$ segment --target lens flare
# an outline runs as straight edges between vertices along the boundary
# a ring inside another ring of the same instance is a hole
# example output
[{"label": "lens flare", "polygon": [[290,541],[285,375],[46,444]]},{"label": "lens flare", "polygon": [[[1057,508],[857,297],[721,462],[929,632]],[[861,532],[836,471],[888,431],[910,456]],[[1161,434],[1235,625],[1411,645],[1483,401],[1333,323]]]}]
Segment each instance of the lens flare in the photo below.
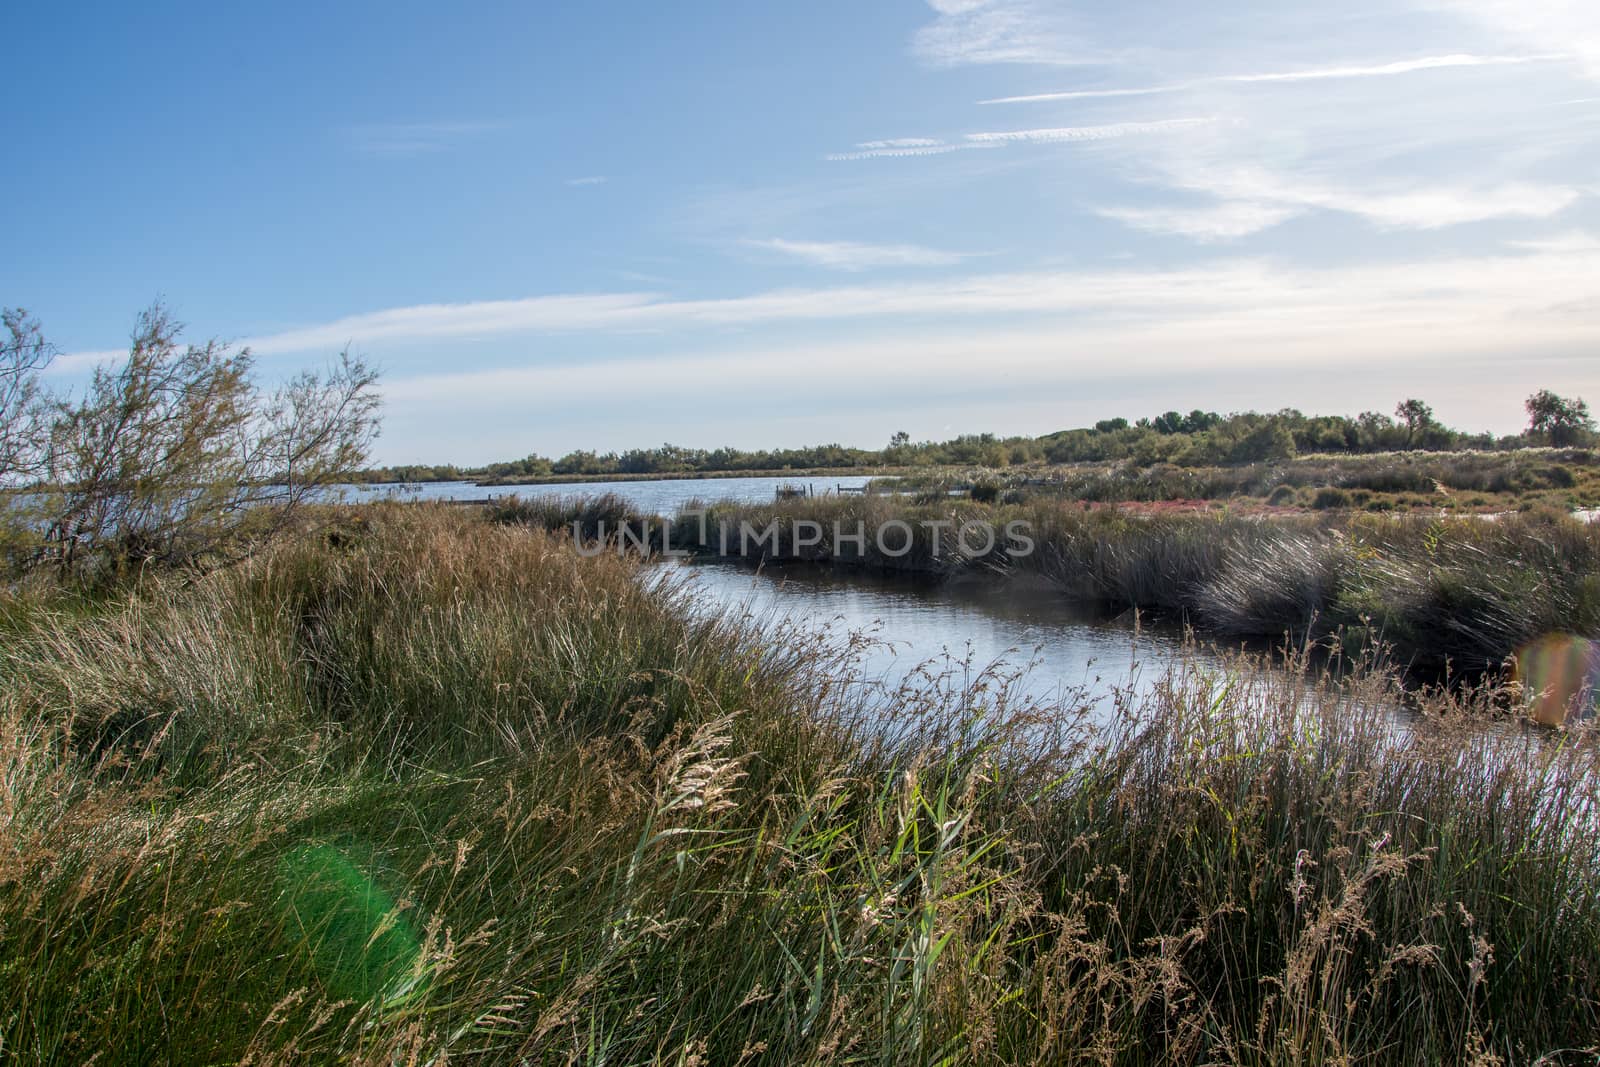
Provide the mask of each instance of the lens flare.
[{"label": "lens flare", "polygon": [[1600,643],[1573,635],[1555,634],[1541,638],[1519,650],[1516,657],[1517,678],[1528,695],[1531,715],[1536,721],[1548,725],[1560,725],[1568,720],[1594,716],[1600,696]]},{"label": "lens flare", "polygon": [[392,897],[341,852],[330,845],[312,845],[294,851],[280,863],[284,912],[309,951],[311,964],[335,997],[374,1002],[387,1009],[403,1003],[418,990],[420,945],[415,932]]}]

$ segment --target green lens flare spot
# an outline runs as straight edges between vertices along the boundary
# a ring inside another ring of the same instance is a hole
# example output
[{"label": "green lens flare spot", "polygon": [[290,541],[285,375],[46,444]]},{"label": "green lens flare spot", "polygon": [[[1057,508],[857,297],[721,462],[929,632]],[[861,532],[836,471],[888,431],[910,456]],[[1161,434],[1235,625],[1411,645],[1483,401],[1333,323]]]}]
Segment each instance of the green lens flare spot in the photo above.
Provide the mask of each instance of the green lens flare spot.
[{"label": "green lens flare spot", "polygon": [[319,978],[334,998],[375,1002],[384,1007],[399,1006],[424,988],[420,965],[421,947],[414,928],[394,899],[340,850],[330,845],[313,845],[294,850],[280,862],[281,902],[291,936],[299,937]]}]

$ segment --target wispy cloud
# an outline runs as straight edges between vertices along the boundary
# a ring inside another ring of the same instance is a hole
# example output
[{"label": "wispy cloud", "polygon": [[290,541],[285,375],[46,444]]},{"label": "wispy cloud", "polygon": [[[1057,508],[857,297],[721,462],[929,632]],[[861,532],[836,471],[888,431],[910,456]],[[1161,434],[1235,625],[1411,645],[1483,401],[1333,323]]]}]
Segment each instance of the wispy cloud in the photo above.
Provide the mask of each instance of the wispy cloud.
[{"label": "wispy cloud", "polygon": [[[667,340],[646,356],[556,365],[524,357],[511,366],[394,380],[384,387],[396,418],[432,424],[443,413],[503,406],[525,424],[529,411],[582,411],[586,403],[659,402],[664,395],[714,395],[728,410],[765,411],[777,381],[802,389],[794,368],[806,367],[805,379],[831,384],[844,374],[863,391],[892,388],[915,404],[928,383],[972,380],[974,353],[981,353],[985,379],[1015,383],[1016,397],[1059,400],[1094,380],[1144,381],[1141,396],[1160,389],[1149,384],[1202,369],[1214,389],[1227,373],[1266,374],[1285,367],[1365,367],[1351,403],[1366,404],[1397,375],[1435,379],[1446,364],[1458,375],[1476,360],[1499,389],[1537,387],[1523,367],[1528,349],[1578,352],[1600,341],[1600,318],[1585,312],[1600,295],[1600,250],[1565,241],[1559,250],[1305,269],[1277,261],[1218,259],[1181,270],[1135,270],[995,275],[908,286],[843,287],[767,294],[714,302],[666,302],[617,313],[630,322],[642,316],[682,325],[719,321],[770,322],[783,318],[841,322],[867,315],[904,317],[902,328],[864,340],[855,326],[793,339],[731,334],[732,346],[710,344],[702,332]],[[1582,367],[1576,377],[1593,384],[1594,373]],[[1292,396],[1281,382],[1273,401]],[[968,316],[966,323],[931,317]]]},{"label": "wispy cloud", "polygon": [[929,267],[954,265],[969,257],[965,254],[952,252],[911,244],[874,244],[851,242],[796,241],[778,238],[745,240],[748,246],[828,268],[849,271],[862,271],[870,268],[903,266]]},{"label": "wispy cloud", "polygon": [[1215,123],[1216,118],[1203,117],[1117,123],[1092,126],[1044,128],[967,133],[961,142],[953,143],[927,138],[903,138],[864,142],[856,146],[856,151],[830,154],[824,157],[827,161],[850,161],[878,158],[911,158],[941,155],[965,150],[1001,148],[1009,144],[1030,143],[1039,144],[1099,141],[1125,137],[1174,132]]},{"label": "wispy cloud", "polygon": [[1213,81],[1225,83],[1296,82],[1354,78],[1385,77],[1441,69],[1469,67],[1511,66],[1566,58],[1560,54],[1546,54],[1519,56],[1483,56],[1463,54],[1430,57],[1364,66],[1346,66],[1273,73],[1234,75],[1219,77]]},{"label": "wispy cloud", "polygon": [[850,161],[879,158],[908,158],[941,155],[959,151],[976,146],[957,143],[949,143],[937,139],[908,137],[860,142],[853,151],[828,154],[823,158],[828,161]]},{"label": "wispy cloud", "polygon": [[[1537,317],[1541,310],[1600,296],[1600,248],[1570,236],[1549,247],[1484,256],[1429,259],[1322,269],[1297,268],[1282,262],[1251,259],[1216,259],[1186,268],[978,274],[944,280],[777,290],[720,299],[681,300],[650,293],[536,296],[523,299],[391,308],[250,340],[248,344],[260,354],[337,348],[348,342],[424,344],[517,335],[538,336],[579,331],[607,333],[654,329],[696,330],[707,327],[903,318],[918,324],[939,316],[1107,316],[1119,323],[1191,321],[1198,317],[1248,318],[1268,330],[1292,309],[1308,325],[1332,329],[1352,307],[1383,308],[1386,322],[1412,317],[1434,323],[1448,315]],[[1600,334],[1599,321],[1587,324],[1590,334]]]},{"label": "wispy cloud", "polygon": [[[988,105],[1094,101],[1099,124],[967,135],[971,139],[1044,144],[1077,140],[1117,140],[1098,154],[1110,178],[1146,188],[1136,203],[1102,203],[1088,210],[1138,229],[1205,242],[1237,240],[1311,213],[1337,213],[1361,219],[1377,229],[1424,231],[1491,221],[1543,221],[1559,216],[1589,194],[1574,177],[1593,172],[1593,142],[1555,113],[1557,103],[1573,97],[1572,63],[1600,34],[1588,4],[1581,11],[1562,0],[1413,0],[1422,7],[1456,16],[1435,28],[1435,38],[1454,46],[1435,54],[1377,61],[1304,62],[1319,52],[1344,57],[1363,54],[1349,23],[1290,12],[1252,27],[1248,37],[1203,56],[1177,42],[1151,45],[1170,73],[1203,72],[1161,80],[1092,84],[1076,89],[990,98]],[[1159,113],[1179,107],[1215,116],[1206,129],[1180,138],[1121,137],[1122,132],[1183,129]],[[1450,93],[1420,93],[1395,83],[1403,78],[1455,71]],[[1270,48],[1303,61],[1276,66],[1261,60]],[[1496,26],[1495,47],[1482,47],[1486,38],[1469,20]],[[1150,202],[1149,188],[1166,186],[1173,194],[1171,203]],[[1304,86],[1293,94],[1259,91],[1281,86]],[[1149,59],[1123,64],[1124,70],[1149,69]],[[1329,29],[1326,47],[1315,44],[1320,26]]]},{"label": "wispy cloud", "polygon": [[943,66],[994,63],[1069,65],[1097,62],[1104,58],[1091,49],[1081,34],[1074,32],[1064,7],[1042,0],[928,0],[936,15],[935,20],[916,33],[912,51],[927,62]]},{"label": "wispy cloud", "polygon": [[1424,186],[1373,193],[1335,188],[1302,188],[1285,197],[1290,202],[1358,215],[1385,227],[1405,229],[1432,229],[1497,219],[1546,219],[1559,214],[1578,200],[1582,192],[1571,186],[1512,183],[1494,186],[1468,186],[1450,185]]},{"label": "wispy cloud", "polygon": [[[1180,166],[1169,180],[1180,189],[1211,195],[1221,202],[1215,226],[1207,227],[1204,213],[1198,216],[1184,210],[1105,208],[1100,213],[1139,227],[1213,239],[1242,236],[1312,209],[1355,215],[1384,228],[1426,230],[1497,219],[1545,219],[1560,214],[1584,195],[1578,187],[1524,182],[1472,185],[1443,182],[1370,182],[1364,186],[1346,186],[1321,179],[1254,166],[1226,168]],[[1231,222],[1239,232],[1227,234]]]},{"label": "wispy cloud", "polygon": [[1515,240],[1508,243],[1513,247],[1537,253],[1566,254],[1583,254],[1600,253],[1600,236],[1580,231],[1570,231],[1543,237]]},{"label": "wispy cloud", "polygon": [[361,124],[347,128],[345,134],[350,148],[361,153],[384,156],[409,156],[435,153],[458,147],[476,138],[505,128],[507,123],[491,120]]},{"label": "wispy cloud", "polygon": [[129,352],[125,349],[119,350],[93,350],[58,354],[45,369],[45,374],[53,376],[64,376],[89,373],[98,367],[119,363],[127,358]]},{"label": "wispy cloud", "polygon": [[1213,242],[1233,240],[1271,228],[1302,213],[1297,207],[1279,204],[1246,202],[1230,202],[1207,207],[1192,208],[1170,207],[1153,208],[1139,207],[1098,208],[1097,214],[1135,228],[1151,232],[1178,235],[1204,242]]},{"label": "wispy cloud", "polygon": [[649,293],[544,296],[513,300],[417,305],[354,315],[325,323],[252,338],[245,343],[259,354],[336,350],[348,344],[370,344],[393,341],[455,339],[523,332],[551,332],[600,327],[630,310],[648,307],[655,298]]},{"label": "wispy cloud", "polygon": [[1150,87],[1073,90],[994,98],[977,101],[981,105],[1011,104],[1123,98],[1154,95],[1178,91],[1186,86],[1171,85]]},{"label": "wispy cloud", "polygon": [[903,137],[884,140],[863,142],[857,145],[858,149],[869,150],[886,150],[937,147],[943,145],[943,141],[939,139],[920,137]]},{"label": "wispy cloud", "polygon": [[1482,24],[1501,39],[1519,40],[1534,47],[1571,56],[1588,78],[1600,81],[1600,23],[1593,0],[1422,0],[1423,6]]},{"label": "wispy cloud", "polygon": [[1568,58],[1560,54],[1486,56],[1466,54],[1452,54],[1419,58],[1372,65],[1331,66],[1290,71],[1216,76],[1165,85],[1144,87],[1073,90],[994,98],[978,101],[985,105],[1053,102],[1092,99],[1106,99],[1174,93],[1211,85],[1310,82],[1332,80],[1396,76],[1440,69],[1509,66]]},{"label": "wispy cloud", "polygon": [[567,179],[565,183],[569,186],[576,187],[589,187],[601,185],[609,181],[608,176],[586,176]]},{"label": "wispy cloud", "polygon": [[1179,131],[1214,124],[1218,119],[1211,117],[1197,117],[1138,122],[1129,122],[1092,126],[1066,127],[971,133],[966,135],[969,142],[984,144],[1022,143],[1055,143],[1104,140],[1141,135]]}]

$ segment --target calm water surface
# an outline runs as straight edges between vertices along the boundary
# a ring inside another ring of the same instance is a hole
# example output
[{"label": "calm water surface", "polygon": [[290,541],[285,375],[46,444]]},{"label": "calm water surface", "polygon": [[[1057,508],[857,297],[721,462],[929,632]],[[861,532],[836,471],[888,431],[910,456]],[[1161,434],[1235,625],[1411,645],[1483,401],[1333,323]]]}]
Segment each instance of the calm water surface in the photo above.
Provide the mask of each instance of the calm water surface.
[{"label": "calm water surface", "polygon": [[643,512],[670,515],[691,501],[730,501],[746,504],[773,502],[779,486],[808,486],[817,494],[832,493],[839,487],[858,488],[869,482],[869,476],[769,477],[643,480],[479,487],[469,482],[449,482],[338,487],[348,502],[391,498],[405,500],[471,500],[514,495],[526,498],[552,497],[565,498],[609,494],[617,495]]},{"label": "calm water surface", "polygon": [[[1023,672],[1013,691],[1042,702],[1074,703],[1083,697],[1107,706],[1114,686],[1145,688],[1162,678],[1167,664],[1185,652],[1176,633],[1136,626],[1131,614],[1109,618],[1083,610],[1048,589],[998,585],[987,582],[933,584],[869,572],[807,567],[767,567],[758,573],[735,564],[677,564],[706,608],[779,626],[790,624],[826,632],[835,647],[844,647],[853,633],[873,638],[859,652],[861,677],[893,688],[919,668],[931,664],[935,673],[951,669],[958,684],[965,672],[994,667],[1006,674]],[[1218,663],[1216,656],[1192,648],[1187,655]]]}]

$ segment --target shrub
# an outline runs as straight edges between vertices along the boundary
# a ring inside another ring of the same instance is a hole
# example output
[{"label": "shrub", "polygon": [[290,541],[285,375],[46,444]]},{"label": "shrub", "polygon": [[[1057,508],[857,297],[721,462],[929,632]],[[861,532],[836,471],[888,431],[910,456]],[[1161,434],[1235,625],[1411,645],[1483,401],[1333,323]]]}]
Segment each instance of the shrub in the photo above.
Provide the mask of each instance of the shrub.
[{"label": "shrub", "polygon": [[[47,449],[6,447],[11,430],[0,432],[0,490],[37,477],[30,512],[20,528],[30,532],[33,552],[13,556],[30,565],[48,564],[75,577],[100,580],[150,565],[198,568],[232,561],[292,527],[299,513],[360,468],[377,433],[377,374],[362,361],[344,352],[326,375],[302,374],[270,394],[252,381],[253,356],[212,339],[203,345],[181,344],[182,328],[159,303],[140,316],[126,361],[97,368],[80,396],[50,397],[36,386],[26,387],[27,406],[0,415],[35,426],[21,437],[48,440]],[[36,325],[18,325],[7,312],[15,343],[0,345],[0,387],[20,365],[31,379],[44,366]]]},{"label": "shrub", "polygon": [[575,529],[582,540],[615,539],[624,527],[641,534],[648,526],[659,526],[653,517],[640,512],[619,495],[612,493],[593,495],[543,495],[525,498],[516,495],[496,500],[489,505],[486,514],[493,524],[520,525],[555,533],[572,533]]},{"label": "shrub", "polygon": [[1576,486],[1577,480],[1570,468],[1558,465],[1542,469],[1540,473],[1546,483],[1553,488],[1568,489]]},{"label": "shrub", "polygon": [[1196,608],[1202,620],[1212,629],[1227,636],[1281,637],[1285,635],[1307,636],[1320,617],[1323,628],[1328,628],[1327,610],[1336,600],[1341,577],[1348,565],[1346,549],[1309,532],[1232,548],[1217,573],[1200,584],[1196,596]]},{"label": "shrub", "polygon": [[1314,509],[1323,510],[1349,507],[1352,498],[1345,490],[1332,487],[1325,487],[1316,492],[1311,505]]}]

